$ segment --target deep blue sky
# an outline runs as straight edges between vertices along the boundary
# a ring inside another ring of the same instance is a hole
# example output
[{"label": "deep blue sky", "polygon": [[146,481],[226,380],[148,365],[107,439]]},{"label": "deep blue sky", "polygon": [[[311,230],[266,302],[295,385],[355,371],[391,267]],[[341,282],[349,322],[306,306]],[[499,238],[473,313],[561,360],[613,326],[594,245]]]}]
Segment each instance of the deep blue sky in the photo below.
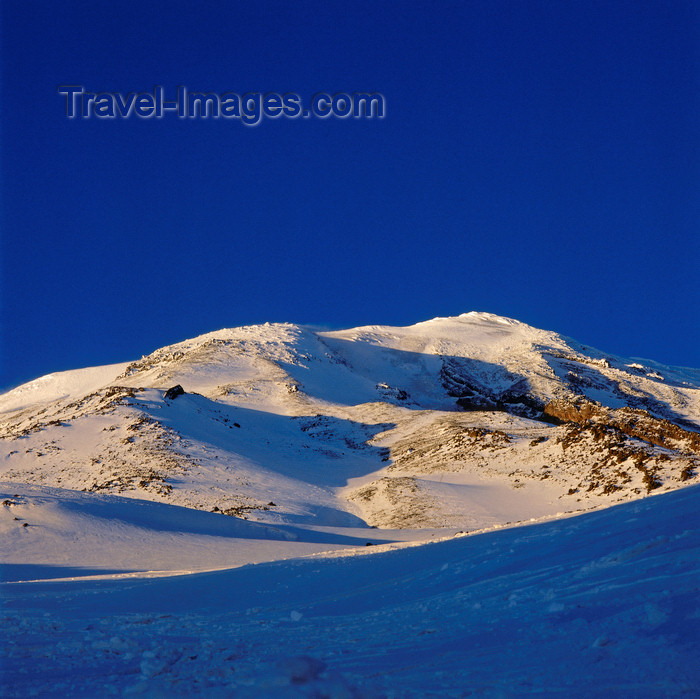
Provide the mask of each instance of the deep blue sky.
[{"label": "deep blue sky", "polygon": [[[490,311],[563,333],[608,351],[685,365],[700,366],[700,5],[696,2],[504,2],[270,2],[41,2],[2,0],[2,388],[52,371],[132,359],[163,345],[222,327],[270,320],[347,326],[375,323],[399,325],[474,310]],[[108,92],[148,91],[160,83],[172,94],[180,83],[192,90],[297,92],[307,101],[317,92],[378,91],[386,96],[387,114],[383,120],[277,119],[250,128],[234,120],[68,119],[57,87],[68,83]]]}]

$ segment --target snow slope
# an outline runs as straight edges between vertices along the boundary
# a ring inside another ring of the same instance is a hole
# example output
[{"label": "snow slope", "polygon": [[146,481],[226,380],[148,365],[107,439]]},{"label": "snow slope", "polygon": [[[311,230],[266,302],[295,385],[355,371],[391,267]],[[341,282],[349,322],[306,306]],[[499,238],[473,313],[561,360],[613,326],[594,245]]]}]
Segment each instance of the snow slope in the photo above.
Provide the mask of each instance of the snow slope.
[{"label": "snow slope", "polygon": [[58,372],[44,376],[13,389],[0,396],[0,414],[21,410],[55,401],[69,399],[76,399],[95,391],[107,385],[123,372],[128,364],[123,363],[68,371]]},{"label": "snow slope", "polygon": [[274,526],[163,503],[16,483],[0,483],[0,537],[3,555],[0,579],[6,582],[28,581],[46,578],[117,575],[140,577],[175,572],[179,573],[235,567],[249,563],[282,559],[353,546],[435,537],[440,530],[425,530],[417,537],[404,531],[370,529],[366,527],[306,527],[283,524]]},{"label": "snow slope", "polygon": [[541,696],[630,697],[697,696],[700,690],[697,642],[699,629],[700,534],[697,515],[700,489],[693,487],[591,513],[546,523],[451,538],[430,544],[364,548],[209,573],[163,578],[3,584],[2,664],[4,696],[17,697],[58,693],[62,696],[175,696],[308,697]]}]

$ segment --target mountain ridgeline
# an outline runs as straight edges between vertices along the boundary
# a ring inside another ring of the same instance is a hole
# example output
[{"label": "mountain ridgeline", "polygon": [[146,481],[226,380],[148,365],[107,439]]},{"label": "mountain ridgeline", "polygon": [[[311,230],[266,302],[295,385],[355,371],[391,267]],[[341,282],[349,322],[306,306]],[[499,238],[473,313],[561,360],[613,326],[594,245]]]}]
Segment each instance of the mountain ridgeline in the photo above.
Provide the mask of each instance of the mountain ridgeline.
[{"label": "mountain ridgeline", "polygon": [[321,331],[293,324],[268,324],[221,330],[163,348],[130,363],[52,374],[0,395],[0,480],[155,500],[266,523],[395,528],[449,528],[465,530],[583,510],[697,483],[700,463],[700,371],[610,355],[556,334],[491,314],[474,312],[451,318],[438,318],[407,327],[370,326],[338,331]]}]

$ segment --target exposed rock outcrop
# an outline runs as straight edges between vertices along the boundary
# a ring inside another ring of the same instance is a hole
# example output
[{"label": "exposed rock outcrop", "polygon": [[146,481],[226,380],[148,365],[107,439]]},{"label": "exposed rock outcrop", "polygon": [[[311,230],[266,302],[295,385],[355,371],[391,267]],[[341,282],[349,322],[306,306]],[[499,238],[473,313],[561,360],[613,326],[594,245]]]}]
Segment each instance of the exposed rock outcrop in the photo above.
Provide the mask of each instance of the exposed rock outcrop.
[{"label": "exposed rock outcrop", "polygon": [[700,433],[685,429],[668,420],[655,417],[645,410],[625,407],[626,408],[610,409],[584,399],[580,399],[576,401],[556,400],[548,402],[544,409],[542,418],[555,424],[573,423],[582,424],[590,422],[607,425],[626,435],[656,446],[672,449],[679,452],[700,455]]},{"label": "exposed rock outcrop", "polygon": [[176,398],[181,395],[185,394],[185,392],[181,385],[178,384],[168,389],[165,393],[164,398],[167,399],[172,400]]}]

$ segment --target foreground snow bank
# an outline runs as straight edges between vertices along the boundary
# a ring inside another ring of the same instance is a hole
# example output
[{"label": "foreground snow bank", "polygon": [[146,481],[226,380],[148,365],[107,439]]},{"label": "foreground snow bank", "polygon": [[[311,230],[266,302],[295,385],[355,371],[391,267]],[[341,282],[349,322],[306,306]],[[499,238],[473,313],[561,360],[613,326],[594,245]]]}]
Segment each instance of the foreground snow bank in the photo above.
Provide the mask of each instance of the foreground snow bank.
[{"label": "foreground snow bank", "polygon": [[700,674],[696,651],[699,623],[700,540],[699,523],[700,487],[690,488],[567,519],[388,551],[366,549],[242,567],[234,570],[166,578],[3,584],[2,665],[5,696],[58,693],[64,696],[150,695],[265,696],[511,696],[515,695],[651,697],[700,694]]}]

